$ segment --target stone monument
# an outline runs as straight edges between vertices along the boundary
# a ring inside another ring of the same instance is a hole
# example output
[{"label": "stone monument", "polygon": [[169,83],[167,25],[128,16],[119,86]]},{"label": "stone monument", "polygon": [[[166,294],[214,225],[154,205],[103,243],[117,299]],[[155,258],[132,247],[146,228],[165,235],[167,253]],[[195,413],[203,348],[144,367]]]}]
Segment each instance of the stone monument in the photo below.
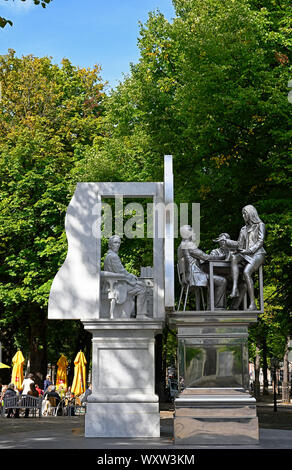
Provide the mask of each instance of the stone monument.
[{"label": "stone monument", "polygon": [[[154,354],[155,336],[163,329],[166,309],[174,309],[173,233],[172,212],[167,210],[163,221],[159,220],[156,205],[163,204],[166,208],[173,200],[172,156],[164,156],[164,182],[78,183],[66,214],[65,226],[68,243],[68,250],[66,259],[53,281],[49,298],[48,319],[80,319],[86,329],[92,333],[92,393],[89,397],[85,419],[85,437],[160,437],[160,422],[158,397],[155,393]],[[143,267],[140,280],[125,269],[118,253],[122,239],[118,236],[110,238],[103,271],[101,264],[102,202],[103,198],[149,198],[153,203],[153,267]],[[162,234],[158,232],[163,223]]]}]

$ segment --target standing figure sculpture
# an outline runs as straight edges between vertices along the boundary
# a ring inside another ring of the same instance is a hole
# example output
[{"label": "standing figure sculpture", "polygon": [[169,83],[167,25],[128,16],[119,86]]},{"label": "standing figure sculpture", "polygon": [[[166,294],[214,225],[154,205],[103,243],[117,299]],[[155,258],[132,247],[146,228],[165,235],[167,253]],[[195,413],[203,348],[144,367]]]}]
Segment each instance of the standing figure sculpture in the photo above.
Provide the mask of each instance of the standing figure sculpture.
[{"label": "standing figure sculpture", "polygon": [[232,292],[229,297],[234,298],[239,297],[238,280],[240,267],[243,267],[243,277],[247,287],[250,301],[249,310],[255,310],[257,309],[254,296],[254,286],[252,278],[252,274],[264,263],[266,253],[263,247],[265,232],[265,225],[259,217],[256,208],[251,205],[247,205],[242,209],[242,213],[245,224],[241,230],[237,241],[226,239],[226,245],[236,252],[231,255],[231,270],[233,282]]},{"label": "standing figure sculpture", "polygon": [[[202,270],[201,264],[206,261],[211,260],[216,258],[199,249],[195,243],[194,236],[191,226],[185,225],[180,228],[180,230],[182,241],[178,248],[178,258],[184,257],[186,268],[186,276],[190,287],[208,287],[209,275]],[[220,309],[225,308],[226,292],[227,281],[223,276],[214,275],[215,297],[214,302],[215,308]]]},{"label": "standing figure sculpture", "polygon": [[146,295],[146,286],[143,281],[138,280],[136,276],[128,272],[124,267],[118,254],[119,249],[121,244],[121,240],[119,236],[114,235],[109,238],[108,245],[108,251],[105,257],[104,264],[104,270],[106,271],[124,275],[126,281],[118,281],[118,288],[119,292],[125,299],[131,297],[137,297],[137,317],[142,317],[146,316],[147,312]]}]

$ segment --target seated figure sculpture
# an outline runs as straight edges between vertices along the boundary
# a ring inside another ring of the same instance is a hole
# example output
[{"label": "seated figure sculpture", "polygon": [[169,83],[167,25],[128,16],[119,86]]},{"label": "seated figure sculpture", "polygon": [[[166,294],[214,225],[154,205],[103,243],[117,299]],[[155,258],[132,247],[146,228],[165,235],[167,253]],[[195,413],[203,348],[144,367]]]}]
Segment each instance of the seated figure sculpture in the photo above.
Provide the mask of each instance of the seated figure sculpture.
[{"label": "seated figure sculpture", "polygon": [[240,267],[243,267],[243,275],[247,288],[250,301],[249,310],[256,310],[257,308],[255,303],[254,290],[254,286],[252,278],[252,274],[264,263],[266,253],[263,247],[265,232],[265,225],[259,217],[256,208],[251,205],[247,205],[242,209],[242,213],[245,224],[241,230],[237,241],[226,239],[225,242],[228,247],[235,251],[231,257],[231,271],[233,283],[233,287],[230,296],[232,298],[237,298],[240,296],[240,292],[238,288],[238,283]]},{"label": "seated figure sculpture", "polygon": [[[208,286],[209,276],[201,267],[201,263],[210,260],[217,258],[206,253],[198,248],[195,242],[195,236],[190,225],[185,225],[180,228],[180,230],[182,241],[178,248],[178,258],[183,257],[185,261],[188,281],[190,287],[204,287]],[[223,276],[214,275],[215,298],[214,301],[216,310],[225,308],[226,291],[227,281]]]},{"label": "seated figure sculpture", "polygon": [[[231,249],[227,246],[226,241],[232,239],[228,233],[221,233],[217,238],[213,240],[215,242],[219,244],[219,248],[213,249],[210,253],[214,260],[226,261],[230,261],[233,253]],[[230,308],[232,310],[238,310],[243,301],[247,288],[244,280],[242,277],[242,272],[240,275],[238,286],[239,296],[231,299],[231,303]],[[228,274],[223,273],[227,280],[227,295],[231,292],[233,283],[232,280],[232,275],[229,271]]]},{"label": "seated figure sculpture", "polygon": [[230,239],[230,235],[227,233],[222,233],[218,236],[219,237],[212,241],[219,243],[219,248],[217,248],[213,249],[210,253],[211,256],[219,260],[224,260],[228,261],[230,258],[231,253],[225,242],[226,239]]},{"label": "seated figure sculpture", "polygon": [[134,304],[133,298],[137,297],[137,313],[136,318],[144,318],[147,312],[146,297],[146,286],[142,281],[138,280],[136,276],[128,272],[124,267],[118,254],[121,243],[120,236],[114,235],[108,239],[108,251],[105,257],[104,264],[104,271],[103,284],[107,282],[107,278],[106,273],[115,273],[120,275],[121,279],[118,280],[115,285],[115,302],[119,305],[124,304],[125,317],[133,316]]}]

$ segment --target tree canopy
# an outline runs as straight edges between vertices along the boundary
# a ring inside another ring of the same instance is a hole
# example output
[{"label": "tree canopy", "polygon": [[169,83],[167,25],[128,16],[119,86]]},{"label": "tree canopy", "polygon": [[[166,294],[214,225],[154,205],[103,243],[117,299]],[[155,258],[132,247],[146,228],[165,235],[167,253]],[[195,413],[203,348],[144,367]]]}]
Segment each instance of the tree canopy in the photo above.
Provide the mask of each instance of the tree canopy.
[{"label": "tree canopy", "polygon": [[[201,248],[207,251],[214,247],[212,240],[222,232],[228,232],[236,240],[243,222],[240,211],[245,204],[254,204],[267,228],[266,244],[267,258],[264,268],[265,296],[265,312],[251,332],[250,354],[252,358],[259,338],[265,338],[270,357],[283,355],[286,337],[291,333],[291,109],[287,84],[291,80],[292,6],[289,0],[173,0],[176,15],[171,23],[158,10],[150,13],[147,23],[141,24],[138,42],[140,57],[137,64],[132,64],[130,73],[108,96],[104,95],[98,69],[78,69],[65,59],[59,68],[49,58],[15,57],[13,50],[0,58],[0,76],[3,98],[0,104],[0,202],[1,230],[0,304],[3,311],[0,326],[5,326],[6,342],[15,330],[18,343],[24,342],[25,329],[30,328],[30,348],[45,348],[44,336],[38,344],[39,325],[46,326],[46,307],[51,283],[66,254],[67,248],[63,225],[65,211],[77,181],[160,181],[163,177],[163,154],[172,154],[174,160],[175,202],[199,202],[201,206]],[[138,240],[129,244],[126,239],[122,245],[124,264],[134,270],[141,264],[149,265],[150,248]],[[62,328],[49,340],[51,347],[61,344]],[[76,337],[83,336],[76,325]],[[170,359],[174,354],[163,350]]]}]

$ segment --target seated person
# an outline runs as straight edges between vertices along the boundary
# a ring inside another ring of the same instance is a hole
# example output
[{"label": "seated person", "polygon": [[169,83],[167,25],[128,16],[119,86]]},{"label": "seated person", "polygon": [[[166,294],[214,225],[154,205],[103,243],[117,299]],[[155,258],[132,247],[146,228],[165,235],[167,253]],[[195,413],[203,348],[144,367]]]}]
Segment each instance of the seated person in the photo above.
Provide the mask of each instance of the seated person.
[{"label": "seated person", "polygon": [[227,233],[221,233],[217,239],[213,240],[214,242],[218,242],[219,244],[219,248],[213,249],[210,254],[213,258],[213,259],[224,260],[228,261],[230,258],[230,249],[227,247],[226,242],[227,239],[230,239],[230,235]]},{"label": "seated person", "polygon": [[[39,398],[39,392],[38,392],[34,383],[31,383],[30,385],[30,389],[27,393],[28,396],[32,396],[38,398]],[[27,418],[29,415],[29,408],[26,408],[25,411],[25,416],[23,417]]]},{"label": "seated person", "polygon": [[56,405],[57,407],[61,399],[59,395],[56,391],[56,387],[54,385],[50,385],[44,395],[44,400],[45,406],[44,404],[43,414],[47,414],[49,410],[50,406],[50,403],[49,398],[55,398],[56,402]]},{"label": "seated person", "polygon": [[[11,398],[17,396],[17,392],[15,391],[15,387],[13,383],[10,383],[7,388],[4,395],[4,400],[5,402],[5,398]],[[19,408],[16,408],[14,412],[12,408],[9,408],[8,411],[7,418],[19,418]]]},{"label": "seated person", "polygon": [[119,236],[115,235],[110,237],[108,243],[108,251],[105,257],[104,264],[104,271],[107,271],[115,273],[122,274],[125,276],[125,281],[119,281],[119,285],[124,292],[125,301],[128,296],[132,296],[137,297],[137,317],[141,316],[145,316],[147,312],[146,297],[146,286],[143,282],[138,280],[136,276],[128,272],[124,267],[118,254],[119,249],[121,244],[121,240]]},{"label": "seated person", "polygon": [[[189,225],[181,226],[180,232],[182,237],[182,241],[178,249],[178,257],[184,257],[188,281],[190,287],[204,287],[208,286],[209,280],[209,274],[208,274],[202,270],[201,263],[205,261],[215,259],[211,256],[197,248],[194,238],[194,234],[191,227]],[[215,308],[220,309],[225,308],[225,298],[227,281],[223,276],[214,275],[214,302]]]},{"label": "seated person", "polygon": [[[227,245],[228,240],[230,240],[230,235],[227,233],[221,233],[218,238],[212,241],[219,243],[219,247],[212,250],[210,253],[214,260],[230,261],[232,257],[233,253],[231,249]],[[247,289],[244,281],[241,275],[238,286],[239,292],[239,296],[232,299],[230,306],[230,310],[238,310],[242,302]],[[224,274],[227,280],[227,293],[230,293],[232,289],[232,279],[231,272],[228,272],[228,274]]]},{"label": "seated person", "polygon": [[245,224],[241,229],[238,240],[236,241],[227,239],[225,242],[228,247],[235,251],[231,258],[231,271],[233,282],[232,291],[230,295],[231,298],[240,298],[240,291],[238,287],[240,268],[243,268],[243,276],[246,284],[250,302],[248,310],[255,310],[257,309],[255,301],[254,290],[254,285],[252,277],[253,273],[258,270],[260,266],[264,263],[266,253],[263,247],[265,235],[265,225],[259,217],[256,208],[251,205],[247,205],[242,210],[242,214]]}]

